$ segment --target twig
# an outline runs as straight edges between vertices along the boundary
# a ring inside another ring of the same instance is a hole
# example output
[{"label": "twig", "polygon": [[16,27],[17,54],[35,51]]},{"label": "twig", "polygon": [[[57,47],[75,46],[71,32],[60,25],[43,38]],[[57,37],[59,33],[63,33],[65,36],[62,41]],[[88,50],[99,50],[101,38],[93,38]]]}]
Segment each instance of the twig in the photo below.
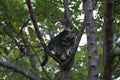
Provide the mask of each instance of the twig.
[{"label": "twig", "polygon": [[112,51],[113,51],[115,56],[119,56],[120,58],[120,50],[112,49]]},{"label": "twig", "polygon": [[20,34],[22,34],[23,29],[25,28],[30,20],[30,18],[28,18],[23,24],[20,30]]}]

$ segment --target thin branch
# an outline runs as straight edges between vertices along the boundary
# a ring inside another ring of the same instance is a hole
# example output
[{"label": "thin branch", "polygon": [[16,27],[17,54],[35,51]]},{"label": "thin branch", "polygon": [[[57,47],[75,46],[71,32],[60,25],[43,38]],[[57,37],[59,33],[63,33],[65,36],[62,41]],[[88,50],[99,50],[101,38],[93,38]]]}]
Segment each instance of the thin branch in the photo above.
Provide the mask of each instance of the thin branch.
[{"label": "thin branch", "polygon": [[72,24],[72,19],[70,13],[70,11],[68,5],[68,0],[63,0],[64,7],[65,11],[64,14],[65,20],[66,18],[70,26],[66,26],[72,28],[75,26]]},{"label": "thin branch", "polygon": [[24,22],[23,23],[23,24],[20,30],[20,34],[22,34],[23,29],[27,26],[30,20],[30,18],[29,18]]},{"label": "thin branch", "polygon": [[120,68],[116,69],[113,73],[113,75],[115,75],[120,72]]},{"label": "thin branch", "polygon": [[[19,55],[21,55],[21,57],[23,57],[25,53],[24,50],[23,46],[21,46],[19,42],[17,40],[12,34],[10,30],[12,29],[9,29],[9,25],[5,26],[4,25],[3,29],[8,36],[15,42],[15,44],[18,48],[21,53],[24,53]],[[7,28],[7,26],[8,26],[8,27]],[[12,28],[12,27],[11,26],[11,28]]]},{"label": "thin branch", "polygon": [[[71,63],[72,60],[73,62],[74,57],[80,42],[82,36],[84,32],[85,26],[84,25],[84,21],[83,24],[78,34],[74,45],[71,53],[69,57],[62,65],[67,65]],[[68,5],[68,0],[63,0],[64,2],[65,13],[65,17],[66,17],[70,25],[70,29],[72,27],[73,29],[74,25],[73,26],[72,21],[69,8]]]},{"label": "thin branch", "polygon": [[0,61],[0,66],[1,66],[14,70],[16,72],[20,73],[26,77],[32,80],[41,80],[41,79],[32,74],[24,69],[11,63],[9,63],[5,61],[4,62],[1,58]]},{"label": "thin branch", "polygon": [[[49,76],[47,72],[43,66],[41,66],[42,70],[43,70],[48,80],[52,80],[50,76]],[[37,55],[38,60],[40,64],[41,65],[42,63],[39,57]]]},{"label": "thin branch", "polygon": [[61,63],[61,60],[52,54],[51,53],[47,46],[46,45],[43,38],[42,39],[42,35],[38,27],[37,22],[34,15],[33,10],[31,3],[31,1],[30,0],[26,0],[26,3],[28,7],[30,15],[30,17],[34,26],[34,28],[39,40],[40,40],[41,43],[44,48],[45,53],[46,53],[52,57],[56,62]]},{"label": "thin branch", "polygon": [[35,54],[34,54],[30,56],[29,59],[30,62],[33,69],[37,70],[34,58],[35,56]]},{"label": "thin branch", "polygon": [[48,80],[52,80],[50,76],[49,76],[47,72],[43,66],[41,66],[42,63],[37,53],[33,47],[32,49],[35,53],[36,57],[38,60],[43,71],[48,79]]},{"label": "thin branch", "polygon": [[7,26],[9,25],[5,26],[4,25],[3,29],[8,36],[15,42],[16,46],[20,47],[19,46],[21,45],[19,43],[11,33],[11,31],[8,31],[8,27]]},{"label": "thin branch", "polygon": [[119,59],[118,59],[113,67],[113,69],[114,71],[117,67],[120,61],[120,56]]},{"label": "thin branch", "polygon": [[66,18],[70,21],[68,22],[72,22],[70,14],[70,11],[68,5],[68,0],[63,0],[64,2],[63,1],[65,12]]},{"label": "thin branch", "polygon": [[[28,41],[21,35],[19,36],[21,37],[24,44],[25,45],[21,45],[17,40],[16,37],[14,37],[10,31],[12,29],[9,29],[10,25],[9,24],[7,28],[7,26],[3,27],[3,29],[6,33],[15,43],[15,44],[18,48],[21,53],[17,59],[22,57],[26,55],[29,56],[29,59],[31,63],[31,65],[35,70],[36,68],[36,67],[34,63],[34,55],[33,55],[31,50],[30,49],[30,45]],[[12,26],[11,24],[11,27],[13,28],[14,32],[15,30]],[[29,45],[28,46],[28,44],[29,44]],[[25,51],[25,49],[26,49],[26,50]]]},{"label": "thin branch", "polygon": [[120,50],[113,49],[114,55],[116,56],[120,56]]},{"label": "thin branch", "polygon": [[31,1],[30,0],[26,0],[26,3],[28,7],[30,15],[30,17],[34,26],[34,28],[39,39],[44,48],[46,48],[46,45],[43,38],[42,39],[42,35],[38,27],[37,22],[34,15],[33,10],[31,3]]},{"label": "thin branch", "polygon": [[[8,26],[4,26],[3,29],[8,36],[14,41],[16,46],[17,46],[21,53],[24,53],[19,55],[21,56],[19,57],[23,57],[25,55],[30,56],[31,54],[30,55],[31,52],[29,46],[28,47],[29,42],[21,35],[20,34],[21,39],[24,44],[25,45],[21,45],[19,41],[17,41],[17,38],[13,36],[12,32],[13,30],[13,32],[17,30],[15,29],[13,29],[15,28],[11,25],[7,23],[6,25]],[[17,31],[16,34],[18,35]],[[12,27],[12,31],[11,29]]]}]

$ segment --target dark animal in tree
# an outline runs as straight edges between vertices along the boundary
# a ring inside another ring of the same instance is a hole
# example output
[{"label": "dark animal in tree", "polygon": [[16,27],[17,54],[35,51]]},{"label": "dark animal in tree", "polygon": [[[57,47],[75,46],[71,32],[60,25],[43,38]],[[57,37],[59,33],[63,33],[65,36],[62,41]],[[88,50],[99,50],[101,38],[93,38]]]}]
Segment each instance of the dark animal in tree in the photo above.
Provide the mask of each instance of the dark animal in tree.
[{"label": "dark animal in tree", "polygon": [[48,47],[53,53],[54,54],[60,57],[61,57],[62,53],[63,55],[64,53],[65,57],[68,57],[70,52],[69,53],[69,48],[70,50],[71,46],[73,46],[75,38],[75,34],[68,31],[64,31],[62,32],[58,35],[52,39],[51,40],[48,45]]},{"label": "dark animal in tree", "polygon": [[[65,30],[63,31],[55,37],[51,39],[49,43],[48,42],[48,47],[52,54],[53,54],[59,58],[64,61],[65,60],[68,58],[71,51],[71,47],[74,45],[75,37],[75,33],[68,31]],[[44,66],[48,60],[48,56],[46,53],[43,63],[40,65]]]}]

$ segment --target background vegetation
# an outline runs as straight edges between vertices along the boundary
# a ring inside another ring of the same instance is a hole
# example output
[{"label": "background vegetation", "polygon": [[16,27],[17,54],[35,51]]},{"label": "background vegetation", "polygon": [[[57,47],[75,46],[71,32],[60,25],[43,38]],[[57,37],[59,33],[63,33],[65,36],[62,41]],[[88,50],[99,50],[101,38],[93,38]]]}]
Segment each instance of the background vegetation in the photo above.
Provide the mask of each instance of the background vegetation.
[{"label": "background vegetation", "polygon": [[[57,63],[51,58],[49,58],[49,60],[47,64],[43,67],[41,67],[41,62],[43,59],[44,54],[44,50],[37,36],[30,18],[30,16],[25,0],[0,0],[0,60],[3,61],[10,62],[5,64],[7,64],[11,63],[16,65],[12,65],[12,66],[16,66],[21,68],[27,71],[36,76],[38,76],[42,79],[39,80],[60,80],[60,74],[59,76],[60,71],[58,63]],[[37,21],[38,26],[40,30],[44,40],[46,44],[49,42],[50,38],[50,33],[56,21],[61,20],[64,18],[64,10],[63,1],[61,0],[31,0],[34,12],[35,18]],[[98,80],[103,80],[104,71],[103,44],[104,36],[103,32],[104,20],[105,0],[98,0],[94,10],[94,19],[96,31],[97,37],[96,35],[97,40],[98,54],[99,58],[98,63],[98,67],[99,71]],[[84,44],[79,46],[74,59],[74,63],[69,73],[70,80],[86,80],[88,76],[88,54],[87,43]],[[69,0],[69,4],[70,14],[72,18],[72,21],[75,27],[79,30],[81,29],[82,24],[84,20],[83,17],[84,13],[83,9],[82,0]],[[118,51],[120,48],[120,33],[119,29],[120,23],[120,2],[119,0],[115,0],[114,3],[114,25],[113,23],[114,28],[113,41],[113,45]],[[27,80],[27,77],[23,76],[24,73],[20,72],[16,73],[16,70],[4,66],[4,68],[0,62],[0,80]],[[120,60],[119,56],[118,56],[114,58],[113,63],[114,70],[112,70],[112,79],[115,80],[120,77],[120,66],[119,62]],[[54,29],[55,33],[55,35],[59,33],[62,30],[59,30],[57,24]],[[84,35],[86,35],[86,31],[85,29]],[[30,76],[32,75],[27,75]]]}]

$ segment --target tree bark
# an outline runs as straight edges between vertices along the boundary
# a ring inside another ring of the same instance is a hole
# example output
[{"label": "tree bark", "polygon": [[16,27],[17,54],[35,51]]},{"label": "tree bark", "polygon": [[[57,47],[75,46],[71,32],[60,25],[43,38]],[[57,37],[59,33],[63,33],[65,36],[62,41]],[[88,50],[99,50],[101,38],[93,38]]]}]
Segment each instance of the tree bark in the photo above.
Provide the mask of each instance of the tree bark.
[{"label": "tree bark", "polygon": [[105,14],[104,21],[104,78],[103,76],[104,79],[102,80],[112,80],[112,76],[113,66],[114,57],[113,46],[113,14],[114,0],[106,0],[105,12],[104,16]]},{"label": "tree bark", "polygon": [[98,56],[97,51],[96,36],[96,31],[94,23],[93,14],[93,5],[92,0],[83,0],[83,6],[85,13],[85,22],[84,20],[87,34],[87,39],[88,53],[88,80],[98,80]]},{"label": "tree bark", "polygon": [[68,70],[61,68],[60,67],[60,72],[61,80],[69,80],[68,73],[69,75],[69,70]]}]

